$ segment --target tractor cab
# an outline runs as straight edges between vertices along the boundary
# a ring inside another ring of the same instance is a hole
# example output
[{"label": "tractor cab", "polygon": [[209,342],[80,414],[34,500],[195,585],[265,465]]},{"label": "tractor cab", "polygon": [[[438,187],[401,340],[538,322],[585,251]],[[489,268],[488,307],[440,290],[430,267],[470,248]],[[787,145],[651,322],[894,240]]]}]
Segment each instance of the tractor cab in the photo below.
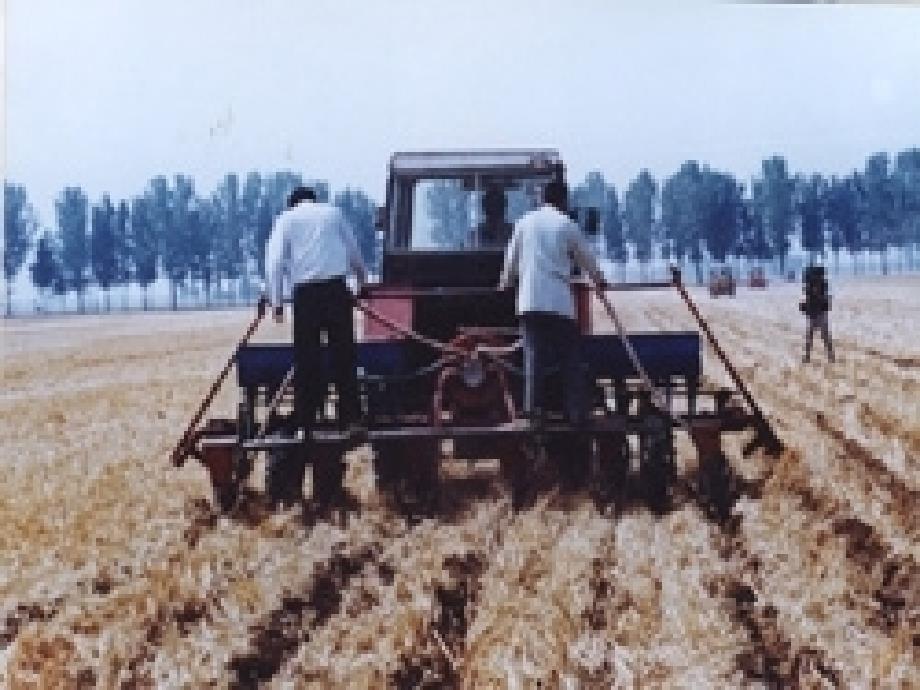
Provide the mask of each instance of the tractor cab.
[{"label": "tractor cab", "polygon": [[[378,221],[383,234],[382,280],[368,288],[367,299],[372,308],[397,319],[426,336],[448,341],[470,328],[512,328],[515,324],[513,293],[496,291],[507,245],[516,220],[542,203],[543,187],[551,181],[564,181],[564,168],[557,152],[551,150],[395,153],[390,160],[386,202]],[[364,340],[379,341],[402,336],[374,321],[365,319]]]},{"label": "tractor cab", "polygon": [[382,285],[421,288],[485,288],[497,285],[504,250],[516,220],[541,204],[543,186],[554,180],[563,181],[564,172],[558,153],[548,150],[526,151],[396,153],[390,160],[386,205],[381,220],[384,233],[382,275]]}]

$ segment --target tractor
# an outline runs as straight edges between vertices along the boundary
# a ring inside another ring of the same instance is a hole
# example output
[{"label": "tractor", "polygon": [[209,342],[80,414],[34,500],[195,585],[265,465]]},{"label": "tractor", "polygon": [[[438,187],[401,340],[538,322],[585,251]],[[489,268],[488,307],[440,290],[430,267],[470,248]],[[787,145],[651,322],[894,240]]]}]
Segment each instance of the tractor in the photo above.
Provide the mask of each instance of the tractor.
[{"label": "tractor", "polygon": [[[361,313],[358,348],[358,373],[367,432],[360,443],[369,443],[377,491],[412,512],[433,510],[440,490],[440,468],[443,458],[494,461],[517,507],[531,500],[534,469],[539,463],[564,489],[587,490],[607,501],[621,490],[635,466],[650,503],[665,505],[675,470],[674,432],[679,428],[689,431],[702,457],[721,456],[721,434],[756,430],[750,446],[779,447],[776,437],[699,314],[674,268],[671,281],[603,285],[595,296],[587,282],[572,276],[583,365],[590,384],[592,411],[587,423],[574,428],[562,414],[561,382],[551,371],[548,384],[552,404],[538,430],[522,416],[523,366],[514,292],[497,290],[504,251],[515,221],[540,203],[544,185],[565,178],[565,167],[555,150],[480,150],[472,151],[395,153],[390,160],[385,202],[376,220],[383,244],[380,280],[366,287],[356,303]],[[333,386],[313,428],[306,434],[293,426],[291,390],[294,356],[292,343],[254,344],[247,342],[261,315],[256,318],[188,428],[173,457],[177,465],[193,455],[208,469],[217,505],[231,511],[259,453],[266,453],[266,493],[281,498],[293,487],[298,495],[305,477],[304,456],[312,469],[312,499],[320,502],[343,496],[344,457],[354,446],[353,438],[339,429]],[[698,331],[594,333],[591,307],[598,299],[611,310],[606,293],[619,290],[678,289],[737,383],[736,389],[707,389],[701,383],[703,336]],[[237,418],[201,420],[216,387],[234,366],[240,395]],[[314,370],[295,374],[327,378],[325,361]],[[573,215],[596,219],[597,210],[575,209]]]},{"label": "tractor", "polygon": [[719,269],[714,269],[710,271],[709,280],[709,292],[711,297],[726,296],[734,296],[736,292],[736,281],[730,267],[723,267]]},{"label": "tractor", "polygon": [[755,267],[750,270],[748,286],[755,289],[764,289],[769,285],[763,267]]}]

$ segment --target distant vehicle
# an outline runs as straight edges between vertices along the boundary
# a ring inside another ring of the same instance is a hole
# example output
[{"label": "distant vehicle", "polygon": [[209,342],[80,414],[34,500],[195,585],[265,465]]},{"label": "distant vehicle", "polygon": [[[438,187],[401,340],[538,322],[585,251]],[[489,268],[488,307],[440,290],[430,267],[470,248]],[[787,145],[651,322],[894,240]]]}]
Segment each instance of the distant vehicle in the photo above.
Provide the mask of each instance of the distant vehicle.
[{"label": "distant vehicle", "polygon": [[750,270],[748,286],[751,288],[757,288],[762,289],[767,287],[768,283],[763,267],[755,267]]},{"label": "distant vehicle", "polygon": [[732,270],[728,267],[724,267],[710,271],[709,284],[709,290],[710,296],[715,297],[726,295],[730,296],[734,296],[736,292],[736,281],[733,275]]}]

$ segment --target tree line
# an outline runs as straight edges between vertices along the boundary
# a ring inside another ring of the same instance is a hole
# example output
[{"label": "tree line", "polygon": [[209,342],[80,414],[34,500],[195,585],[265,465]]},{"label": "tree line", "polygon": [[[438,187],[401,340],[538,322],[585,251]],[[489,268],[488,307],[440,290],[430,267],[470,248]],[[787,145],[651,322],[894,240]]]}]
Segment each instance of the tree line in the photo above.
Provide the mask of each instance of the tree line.
[{"label": "tree line", "polygon": [[698,280],[702,281],[702,265],[706,260],[722,263],[741,256],[753,263],[778,262],[780,272],[784,272],[792,237],[797,235],[811,262],[832,252],[839,265],[841,251],[850,254],[854,274],[858,269],[858,258],[866,252],[877,252],[882,273],[889,273],[889,251],[895,248],[907,253],[910,269],[914,269],[915,253],[920,240],[920,149],[914,148],[899,152],[893,159],[886,153],[876,153],[867,159],[863,170],[855,170],[844,176],[792,173],[782,155],[763,160],[760,172],[746,185],[730,174],[692,160],[684,162],[676,172],[659,182],[645,169],[619,194],[600,172],[591,172],[572,192],[573,206],[599,208],[607,258],[622,265],[633,259],[645,267],[653,257],[653,249],[657,247],[663,259],[695,264]]},{"label": "tree line", "polygon": [[[79,185],[63,188],[54,201],[56,228],[39,231],[39,223],[23,185],[4,182],[4,274],[6,278],[8,314],[11,307],[12,282],[31,254],[33,258],[29,266],[32,283],[42,294],[76,292],[80,311],[84,310],[84,295],[92,283],[103,292],[105,309],[109,310],[111,287],[133,284],[142,288],[144,309],[148,308],[148,289],[159,277],[169,280],[172,309],[177,308],[179,287],[197,284],[207,306],[219,282],[250,278],[261,275],[265,245],[275,217],[284,209],[288,195],[297,185],[310,184],[321,201],[330,201],[329,185],[324,181],[305,181],[301,174],[285,171],[264,175],[252,171],[241,180],[239,174],[227,173],[210,195],[197,192],[193,178],[183,175],[153,177],[143,192],[129,199],[112,199],[108,193],[93,201]],[[362,190],[347,188],[334,195],[332,201],[341,208],[354,227],[362,253],[371,264],[375,254],[374,201]]]},{"label": "tree line", "polygon": [[[896,247],[913,268],[920,237],[920,149],[914,147],[893,156],[878,152],[867,159],[863,168],[844,176],[792,173],[782,155],[763,160],[760,172],[746,185],[727,172],[690,160],[661,182],[643,169],[621,193],[598,172],[591,172],[572,191],[572,206],[598,208],[606,256],[617,265],[635,261],[645,268],[657,254],[665,260],[694,263],[700,282],[704,262],[743,258],[753,263],[777,262],[782,273],[795,235],[812,260],[832,252],[837,262],[842,251],[850,255],[854,273],[864,252],[877,252],[883,273],[889,272],[889,250]],[[154,176],[140,194],[128,199],[112,199],[108,193],[93,201],[79,185],[63,188],[55,200],[56,228],[42,230],[23,185],[4,181],[4,269],[9,313],[13,279],[28,261],[32,282],[42,294],[75,292],[82,311],[85,291],[92,283],[102,291],[107,309],[112,286],[140,285],[146,309],[148,288],[160,277],[169,280],[172,307],[177,308],[179,288],[197,284],[207,306],[214,288],[223,281],[251,280],[261,274],[264,246],[275,216],[283,209],[289,192],[298,184],[312,184],[321,200],[329,201],[329,185],[323,181],[305,182],[299,173],[286,171],[271,173],[226,174],[211,193],[200,194],[188,175]],[[351,221],[367,263],[377,265],[373,200],[360,189],[345,188],[332,198]]]}]

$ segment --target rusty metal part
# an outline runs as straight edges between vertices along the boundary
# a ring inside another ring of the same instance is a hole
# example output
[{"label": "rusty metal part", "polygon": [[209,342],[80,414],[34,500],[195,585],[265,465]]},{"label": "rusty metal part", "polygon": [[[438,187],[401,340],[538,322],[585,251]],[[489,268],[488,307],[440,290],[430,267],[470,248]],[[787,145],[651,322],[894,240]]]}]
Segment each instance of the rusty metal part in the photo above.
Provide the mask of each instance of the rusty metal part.
[{"label": "rusty metal part", "polygon": [[268,431],[272,414],[275,412],[282,402],[288,389],[293,383],[296,370],[296,366],[292,366],[286,374],[265,412],[265,419],[263,423],[255,437],[257,441],[263,439],[266,435]]},{"label": "rusty metal part", "polygon": [[[490,422],[512,421],[515,417],[514,404],[504,369],[496,364],[495,358],[479,356],[487,352],[503,351],[514,352],[514,346],[502,346],[503,339],[500,335],[463,333],[451,340],[451,346],[466,352],[465,357],[455,356],[447,358],[437,378],[433,399],[433,424],[440,425],[445,413],[449,412],[453,423]],[[481,370],[481,380],[473,386],[468,383],[464,374],[465,367],[476,366]]]}]

